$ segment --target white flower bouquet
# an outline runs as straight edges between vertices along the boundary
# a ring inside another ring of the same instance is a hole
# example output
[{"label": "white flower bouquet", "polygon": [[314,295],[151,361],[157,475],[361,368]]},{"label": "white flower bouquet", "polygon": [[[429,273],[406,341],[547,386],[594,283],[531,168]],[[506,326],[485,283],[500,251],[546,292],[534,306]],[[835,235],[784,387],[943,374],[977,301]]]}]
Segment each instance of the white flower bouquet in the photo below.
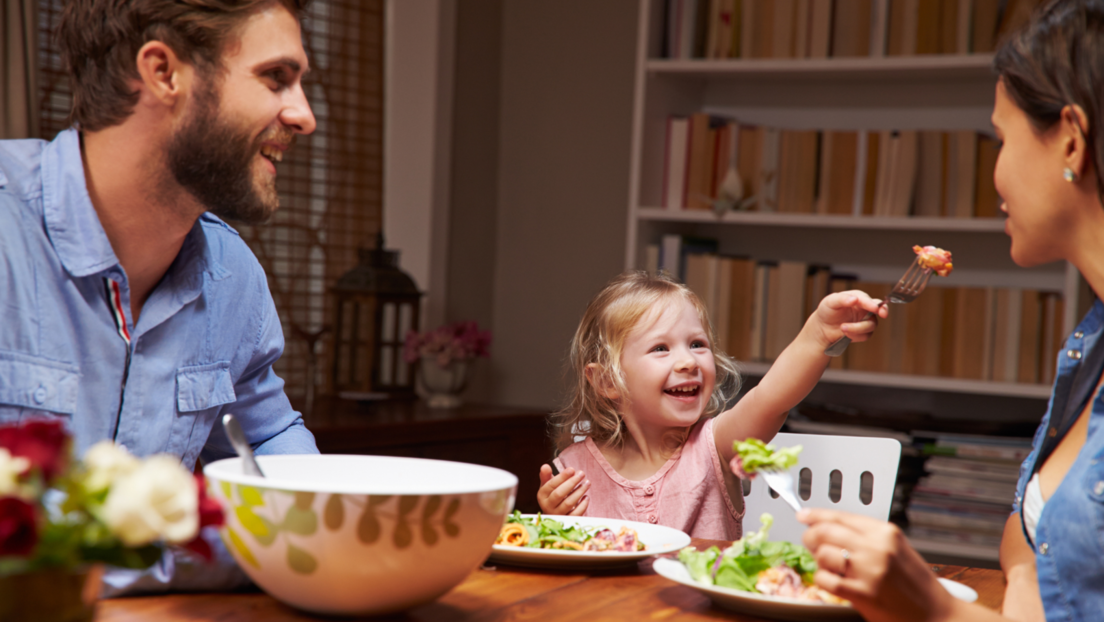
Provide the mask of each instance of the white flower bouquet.
[{"label": "white flower bouquet", "polygon": [[108,440],[91,447],[80,462],[70,456],[71,440],[60,421],[32,420],[21,424],[0,426],[0,576],[56,568],[70,568],[101,563],[130,568],[144,568],[160,557],[163,545],[178,545],[210,560],[212,553],[207,542],[198,536],[202,527],[222,525],[223,513],[217,501],[207,498],[201,476],[191,474],[175,457],[160,454],[140,460]]}]

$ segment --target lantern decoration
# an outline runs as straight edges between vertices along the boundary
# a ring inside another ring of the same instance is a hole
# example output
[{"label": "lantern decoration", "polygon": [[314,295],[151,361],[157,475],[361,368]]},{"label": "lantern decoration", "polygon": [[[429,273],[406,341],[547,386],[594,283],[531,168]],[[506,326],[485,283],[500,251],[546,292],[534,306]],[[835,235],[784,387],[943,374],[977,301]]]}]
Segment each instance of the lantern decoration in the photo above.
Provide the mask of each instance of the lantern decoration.
[{"label": "lantern decoration", "polygon": [[398,251],[385,250],[381,233],[375,249],[359,248],[360,263],[337,280],[331,291],[335,298],[334,344],[332,378],[334,392],[340,395],[360,397],[414,397],[414,367],[403,359],[403,342],[407,331],[419,329],[420,293],[411,277],[398,268]]}]

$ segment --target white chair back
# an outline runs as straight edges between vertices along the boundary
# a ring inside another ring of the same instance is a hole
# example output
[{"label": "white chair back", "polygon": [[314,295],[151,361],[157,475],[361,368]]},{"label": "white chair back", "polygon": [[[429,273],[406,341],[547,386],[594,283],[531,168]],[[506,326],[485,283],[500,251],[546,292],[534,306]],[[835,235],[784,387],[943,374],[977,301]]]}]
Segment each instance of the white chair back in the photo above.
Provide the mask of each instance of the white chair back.
[{"label": "white chair back", "polygon": [[[829,508],[886,520],[891,510],[902,446],[898,440],[886,438],[780,433],[769,443],[779,448],[799,445],[803,448],[798,457],[798,463],[792,470],[799,499],[804,507]],[[794,510],[780,498],[773,498],[763,479],[758,477],[751,481],[751,491],[744,496],[746,510],[743,524],[744,534],[759,530],[761,513],[768,512],[774,520],[768,539],[800,543],[806,526],[796,520]]]}]

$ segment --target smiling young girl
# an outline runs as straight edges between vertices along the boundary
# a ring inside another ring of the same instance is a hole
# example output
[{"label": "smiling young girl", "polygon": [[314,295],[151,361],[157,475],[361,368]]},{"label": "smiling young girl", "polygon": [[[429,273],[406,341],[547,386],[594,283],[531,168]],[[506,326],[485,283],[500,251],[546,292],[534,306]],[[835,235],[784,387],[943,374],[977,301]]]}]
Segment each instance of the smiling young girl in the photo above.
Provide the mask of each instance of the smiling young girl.
[{"label": "smiling young girl", "polygon": [[886,318],[886,310],[862,291],[839,292],[823,299],[794,341],[781,353],[763,379],[731,408],[721,413],[740,385],[735,363],[715,346],[716,338],[703,303],[691,290],[667,277],[629,271],[612,281],[589,303],[571,346],[573,393],[569,405],[554,417],[557,475],[548,464],[541,467],[538,500],[543,513],[597,516],[661,524],[682,530],[694,537],[733,540],[742,533],[743,498],[738,481],[726,466],[733,456],[733,441],[753,437],[768,441],[778,432],[789,411],[814,387],[830,360],[823,350],[844,335],[863,342],[876,327],[876,319],[862,319],[868,311]]}]

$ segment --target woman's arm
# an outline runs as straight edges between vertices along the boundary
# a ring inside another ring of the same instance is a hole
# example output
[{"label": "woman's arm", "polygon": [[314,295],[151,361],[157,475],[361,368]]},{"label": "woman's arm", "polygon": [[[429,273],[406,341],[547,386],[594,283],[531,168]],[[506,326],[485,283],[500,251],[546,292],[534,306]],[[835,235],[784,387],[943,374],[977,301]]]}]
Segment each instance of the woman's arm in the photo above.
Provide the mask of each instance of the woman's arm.
[{"label": "woman's arm", "polygon": [[1007,521],[1003,533],[1000,550],[1001,565],[1006,577],[1007,585],[1001,611],[1007,618],[1023,621],[1045,621],[1045,616],[1038,584],[1035,554],[1025,538],[1021,524],[1021,514],[1018,512],[1011,515]]},{"label": "woman's arm", "polygon": [[752,437],[767,441],[773,438],[784,422],[789,410],[797,404],[809,393],[819,380],[831,358],[824,354],[825,348],[846,334],[857,342],[866,340],[876,327],[877,319],[861,320],[869,311],[883,318],[887,316],[887,310],[861,290],[830,294],[822,300],[817,309],[808,319],[797,337],[786,347],[759,383],[737,402],[734,407],[717,416],[713,427],[718,450],[724,462],[732,458],[732,442]]}]

